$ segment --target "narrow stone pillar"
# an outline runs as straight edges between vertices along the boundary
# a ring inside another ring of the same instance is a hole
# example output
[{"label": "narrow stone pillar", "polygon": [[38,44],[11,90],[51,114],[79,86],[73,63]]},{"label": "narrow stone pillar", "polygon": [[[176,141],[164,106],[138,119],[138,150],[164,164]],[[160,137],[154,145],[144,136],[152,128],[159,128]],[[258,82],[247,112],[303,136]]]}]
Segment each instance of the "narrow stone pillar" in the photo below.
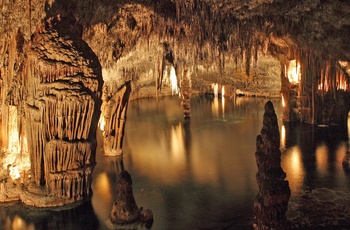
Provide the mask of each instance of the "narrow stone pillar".
[{"label": "narrow stone pillar", "polygon": [[188,70],[184,70],[183,73],[183,75],[181,79],[181,94],[182,100],[181,105],[183,110],[184,118],[187,119],[191,117],[191,108],[190,104],[191,90],[191,81],[190,77],[189,72]]},{"label": "narrow stone pillar", "polygon": [[119,156],[123,155],[122,148],[126,120],[127,111],[131,90],[131,81],[127,81],[122,85],[114,96],[110,97],[104,97],[102,108],[102,119],[104,119],[104,126],[103,130],[104,142],[104,151],[105,155],[110,156]]},{"label": "narrow stone pillar", "polygon": [[277,117],[275,113],[274,107],[271,101],[268,101],[265,105],[265,110],[261,134],[257,136],[256,145],[257,149],[255,155],[258,168],[258,172],[256,177],[259,191],[254,203],[254,229],[287,229],[287,225],[286,212],[288,208],[288,203],[291,193],[288,181],[285,180],[286,174],[280,166],[280,162],[281,152],[279,148],[280,146],[280,135],[277,121]]}]

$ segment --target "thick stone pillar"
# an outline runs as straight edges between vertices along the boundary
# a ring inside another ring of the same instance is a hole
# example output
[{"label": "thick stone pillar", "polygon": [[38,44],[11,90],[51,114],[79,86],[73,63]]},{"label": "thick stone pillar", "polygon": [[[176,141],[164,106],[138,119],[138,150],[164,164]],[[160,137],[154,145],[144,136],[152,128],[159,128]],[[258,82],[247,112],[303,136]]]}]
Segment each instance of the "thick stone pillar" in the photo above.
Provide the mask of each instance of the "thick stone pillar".
[{"label": "thick stone pillar", "polygon": [[96,163],[95,159],[96,141],[96,132],[100,111],[101,102],[100,98],[103,84],[101,68],[97,57],[90,48],[75,32],[75,19],[58,16],[47,19],[34,33],[27,54],[22,74],[22,80],[26,95],[25,110],[26,135],[28,140],[33,180],[37,185],[46,187],[52,199],[45,202],[36,202],[23,196],[24,202],[30,205],[43,206],[57,206],[78,201],[90,196],[91,174]]}]

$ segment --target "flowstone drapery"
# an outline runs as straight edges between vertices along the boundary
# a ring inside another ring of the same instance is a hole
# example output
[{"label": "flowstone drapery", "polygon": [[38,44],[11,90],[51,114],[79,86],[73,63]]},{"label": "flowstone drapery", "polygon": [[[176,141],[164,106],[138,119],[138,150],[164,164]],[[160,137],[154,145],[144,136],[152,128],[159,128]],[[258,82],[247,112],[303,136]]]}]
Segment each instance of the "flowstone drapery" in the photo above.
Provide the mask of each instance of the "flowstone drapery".
[{"label": "flowstone drapery", "polygon": [[[28,185],[28,192],[19,195],[24,203],[34,206],[58,206],[82,200],[90,196],[91,174],[96,163],[95,159],[96,139],[96,129],[99,117],[101,101],[100,96],[103,83],[101,69],[98,59],[86,43],[76,33],[77,29],[73,18],[58,16],[49,19],[42,24],[33,35],[27,53],[27,57],[23,64],[21,78],[17,83],[20,88],[11,92],[9,96],[18,95],[24,101],[18,106],[24,110],[22,119],[25,124],[31,163],[32,180],[36,185],[32,184]],[[41,191],[37,200],[35,193]]]}]

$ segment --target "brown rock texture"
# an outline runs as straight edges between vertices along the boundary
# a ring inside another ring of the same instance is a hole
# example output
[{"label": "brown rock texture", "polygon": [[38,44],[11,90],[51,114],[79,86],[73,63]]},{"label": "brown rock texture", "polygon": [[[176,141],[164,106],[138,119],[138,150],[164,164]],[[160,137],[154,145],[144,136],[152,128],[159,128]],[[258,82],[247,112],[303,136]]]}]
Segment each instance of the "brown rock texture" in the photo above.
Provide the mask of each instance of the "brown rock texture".
[{"label": "brown rock texture", "polygon": [[268,101],[265,105],[265,110],[263,122],[263,127],[260,135],[257,136],[257,150],[255,154],[258,168],[258,172],[256,177],[259,189],[259,192],[254,203],[254,229],[288,229],[286,216],[286,212],[288,208],[288,203],[291,193],[288,182],[285,180],[286,175],[280,165],[280,161],[281,153],[279,149],[280,145],[280,137],[277,119],[272,102]]},{"label": "brown rock texture", "polygon": [[[130,99],[171,95],[171,90],[162,81],[166,66],[175,67],[184,98],[182,105],[185,118],[190,116],[189,94],[209,92],[211,83],[224,85],[228,96],[235,96],[236,92],[257,96],[278,96],[282,93],[285,100],[284,120],[298,122],[346,125],[347,115],[350,109],[349,101],[350,79],[350,45],[349,41],[350,29],[350,6],[346,0],[309,0],[301,1],[279,0],[138,0],[132,1],[108,0],[30,0],[26,1],[2,0],[0,6],[0,51],[1,145],[7,147],[9,143],[10,106],[16,108],[19,136],[28,138],[34,178],[37,184],[46,185],[52,192],[57,188],[62,188],[58,194],[80,198],[88,191],[81,174],[88,178],[94,162],[94,138],[95,122],[98,118],[97,111],[102,84],[101,72],[111,95],[116,98],[119,90],[126,82],[131,81],[132,89]],[[116,132],[122,131],[125,123],[122,117],[112,117],[117,108],[107,110],[110,121],[107,142],[111,149],[121,149],[122,138]],[[286,77],[285,68],[292,59],[300,63],[301,81],[293,85]],[[187,75],[185,80],[181,63],[186,63]],[[70,192],[71,185],[80,192]],[[73,185],[68,177],[78,181]]]},{"label": "brown rock texture", "polygon": [[101,110],[102,110],[101,118],[103,123],[104,149],[105,155],[112,156],[119,156],[123,155],[122,148],[126,118],[127,110],[130,96],[131,92],[131,82],[127,81],[113,96],[110,96],[107,89],[105,87],[103,99],[104,98]]},{"label": "brown rock texture", "polygon": [[117,224],[126,224],[135,223],[139,222],[146,223],[146,227],[152,226],[153,222],[153,215],[152,211],[148,209],[144,211],[142,207],[139,209],[136,203],[133,195],[132,184],[132,179],[129,173],[124,169],[118,176],[116,201],[113,204],[111,215],[111,219],[112,223]]},{"label": "brown rock texture", "polygon": [[[23,104],[25,117],[26,131],[31,159],[31,168],[33,179],[38,186],[44,186],[48,188],[49,193],[59,200],[57,205],[78,201],[90,196],[91,173],[95,165],[96,133],[97,122],[99,118],[101,102],[100,96],[103,82],[102,80],[101,67],[97,58],[85,42],[75,33],[76,29],[74,18],[66,17],[62,19],[60,15],[48,19],[39,27],[32,37],[23,66],[20,91],[15,92],[25,99]],[[54,202],[47,205],[55,205]]]}]

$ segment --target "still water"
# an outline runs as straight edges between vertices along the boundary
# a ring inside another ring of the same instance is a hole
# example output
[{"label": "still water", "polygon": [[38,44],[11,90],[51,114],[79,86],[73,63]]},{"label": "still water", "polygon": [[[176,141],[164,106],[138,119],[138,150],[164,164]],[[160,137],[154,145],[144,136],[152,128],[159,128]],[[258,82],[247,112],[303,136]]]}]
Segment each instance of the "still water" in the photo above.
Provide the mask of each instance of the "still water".
[{"label": "still water", "polygon": [[[192,118],[184,121],[179,98],[175,97],[132,101],[129,106],[123,147],[124,155],[123,159],[103,156],[102,133],[98,133],[99,145],[97,155],[97,165],[94,171],[92,187],[93,193],[91,201],[75,209],[66,211],[43,211],[31,210],[19,204],[0,208],[1,225],[6,227],[18,222],[29,229],[107,229],[105,222],[109,217],[115,196],[118,173],[124,168],[132,175],[134,196],[138,206],[151,209],[154,215],[153,230],[179,229],[252,229],[253,205],[254,199],[258,192],[256,181],[255,140],[261,129],[265,103],[269,99],[261,98],[248,98],[240,97],[233,100],[200,96],[191,99]],[[349,177],[343,170],[341,162],[347,150],[348,138],[347,128],[289,124],[282,124],[282,108],[280,100],[274,98],[273,102],[279,122],[281,136],[282,166],[286,173],[292,192],[292,197],[298,197],[305,189],[326,188],[349,191]]]}]

